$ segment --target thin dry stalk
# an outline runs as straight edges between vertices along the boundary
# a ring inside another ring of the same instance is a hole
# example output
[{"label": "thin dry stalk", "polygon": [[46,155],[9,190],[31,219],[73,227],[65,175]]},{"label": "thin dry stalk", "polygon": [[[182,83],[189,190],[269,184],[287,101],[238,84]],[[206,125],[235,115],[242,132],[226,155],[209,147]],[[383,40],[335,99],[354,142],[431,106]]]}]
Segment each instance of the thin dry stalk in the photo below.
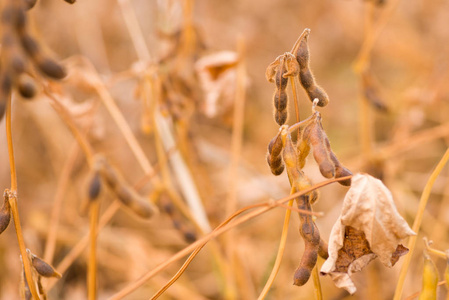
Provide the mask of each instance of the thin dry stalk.
[{"label": "thin dry stalk", "polygon": [[[229,170],[229,192],[226,201],[225,215],[230,215],[237,210],[237,191],[239,179],[238,169],[243,140],[244,114],[246,95],[245,97],[246,81],[245,46],[243,38],[238,39],[238,59],[236,83],[236,92],[234,104],[233,121],[231,147],[231,160]],[[227,258],[228,260],[226,271],[226,299],[234,299],[236,296],[236,284],[235,279],[238,278],[232,261],[236,255],[233,232],[229,232],[224,238]]]},{"label": "thin dry stalk", "polygon": [[312,272],[312,276],[314,284],[315,299],[317,300],[321,300],[323,299],[321,286],[320,277],[319,279],[318,263],[317,263]]},{"label": "thin dry stalk", "polygon": [[[270,289],[279,270],[280,266],[283,256],[285,248],[286,241],[287,239],[288,229],[291,213],[291,209],[287,209],[285,214],[283,227],[280,241],[278,251],[275,262],[269,277],[263,289],[258,298],[258,300],[264,300],[267,295]],[[292,207],[294,200],[290,200],[287,205],[288,207]],[[290,192],[293,193],[295,189],[293,187]]]},{"label": "thin dry stalk", "polygon": [[12,107],[11,94],[10,94],[7,101],[6,108],[6,132],[8,148],[10,169],[11,179],[11,190],[6,192],[9,194],[7,195],[15,227],[16,234],[19,246],[20,253],[22,258],[25,275],[30,291],[34,299],[39,299],[38,293],[32,275],[32,271],[29,259],[26,251],[26,247],[25,242],[23,236],[20,220],[18,208],[17,191],[17,178],[14,155],[11,124],[11,113]]},{"label": "thin dry stalk", "polygon": [[384,10],[382,14],[378,19],[376,23],[373,27],[372,34],[366,39],[364,41],[358,55],[353,66],[356,73],[360,73],[364,71],[366,67],[369,62],[369,57],[374,44],[379,37],[392,15],[401,0],[393,0],[388,2],[388,7]]},{"label": "thin dry stalk", "polygon": [[[148,272],[136,281],[131,283],[109,298],[111,300],[115,300],[122,299],[137,289],[148,280],[166,268],[171,264],[193,251],[198,247],[203,247],[210,240],[233,228],[277,207],[277,204],[287,202],[300,196],[309,193],[314,190],[335,182],[347,180],[353,177],[352,176],[330,179],[315,185],[308,189],[296,193],[276,201],[274,205],[271,202],[254,205],[240,209],[218,226],[214,231],[209,233],[200,239],[175,254],[152,270]],[[256,208],[257,207],[262,207],[254,211],[249,213],[235,221],[227,227],[226,225],[236,217],[250,209]]]},{"label": "thin dry stalk", "polygon": [[97,251],[97,244],[98,226],[98,222],[100,205],[100,201],[98,199],[90,203],[90,210],[89,223],[90,221],[89,238],[90,247],[89,251],[88,270],[87,278],[88,296],[88,300],[95,300],[97,292],[96,293],[97,263],[96,255]]},{"label": "thin dry stalk", "polygon": [[[419,207],[413,224],[412,229],[415,233],[418,233],[422,222],[424,212],[429,198],[431,193],[432,188],[437,178],[448,161],[449,159],[449,148],[448,148],[429,178],[424,189],[419,203]],[[395,292],[394,296],[394,300],[398,300],[401,299],[404,284],[407,273],[411,260],[416,243],[417,235],[410,237],[408,244],[409,252],[407,256],[406,254],[405,260],[402,266]]]},{"label": "thin dry stalk", "polygon": [[[211,228],[197,189],[187,166],[179,152],[176,149],[170,159],[171,164],[175,166],[174,169],[175,174],[179,181],[180,187],[193,214],[204,232],[210,232]],[[128,6],[122,8],[122,12],[127,16],[124,18],[134,19],[126,22],[127,28],[130,35],[133,36],[133,40],[140,42],[134,43],[134,47],[141,61],[151,61],[151,56],[147,47],[141,47],[141,44],[145,44],[145,40],[133,9],[129,4]],[[105,86],[102,82],[100,93],[107,98],[102,99],[115,121],[120,121],[119,126],[128,142],[135,140],[132,145],[140,147],[135,138],[113,100],[109,95]],[[175,143],[170,129],[169,122],[156,111],[154,111],[154,116],[157,126],[156,128],[162,138],[165,149],[175,149]],[[193,7],[193,2],[188,0],[187,9]],[[142,155],[137,156],[146,160],[146,158],[142,151]],[[119,0],[123,2],[128,0]],[[145,173],[149,173],[144,169]],[[127,133],[125,135],[124,129]],[[131,148],[135,151],[138,150]]]},{"label": "thin dry stalk", "polygon": [[134,47],[135,48],[139,58],[141,61],[148,62],[152,59],[149,53],[149,50],[143,37],[143,34],[139,25],[137,19],[134,9],[131,7],[131,3],[127,0],[118,0],[121,10],[122,14],[124,18],[132,40]]},{"label": "thin dry stalk", "polygon": [[[360,124],[359,137],[361,145],[361,151],[364,155],[368,156],[372,153],[374,132],[372,116],[371,106],[364,94],[363,89],[362,80],[363,82],[362,76],[363,72],[358,72],[359,80],[360,91],[359,100],[359,122]],[[364,32],[364,43],[371,38],[373,34],[374,12],[374,3],[372,2],[365,3]],[[369,64],[370,56],[370,52],[368,52],[365,58],[365,68]]]},{"label": "thin dry stalk", "polygon": [[63,120],[67,126],[71,131],[84,153],[89,166],[91,167],[93,165],[94,157],[94,152],[92,148],[85,135],[80,131],[67,108],[62,104],[59,101],[51,92],[46,88],[45,93],[51,101],[52,106],[59,115]]},{"label": "thin dry stalk", "polygon": [[64,194],[70,179],[70,175],[72,171],[78,155],[80,149],[77,143],[75,141],[72,146],[67,159],[62,169],[62,171],[59,177],[59,180],[56,192],[54,198],[50,219],[43,260],[51,264],[53,260],[56,244],[57,233],[59,225],[59,221],[61,213],[62,206],[62,202],[64,198]]}]

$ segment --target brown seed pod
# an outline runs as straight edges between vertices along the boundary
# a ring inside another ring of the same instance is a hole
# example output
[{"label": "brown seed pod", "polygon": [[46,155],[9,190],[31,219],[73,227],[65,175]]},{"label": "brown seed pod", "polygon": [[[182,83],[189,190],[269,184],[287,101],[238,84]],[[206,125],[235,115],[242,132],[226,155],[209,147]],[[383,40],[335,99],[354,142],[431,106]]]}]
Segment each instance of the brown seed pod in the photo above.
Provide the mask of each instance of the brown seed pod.
[{"label": "brown seed pod", "polygon": [[158,211],[156,207],[146,199],[143,198],[131,187],[128,184],[115,168],[113,168],[103,156],[98,156],[96,162],[98,171],[101,176],[105,181],[107,185],[122,203],[129,208],[135,213],[143,218],[148,218]]},{"label": "brown seed pod", "polygon": [[296,53],[295,53],[297,61],[301,69],[308,69],[310,57],[308,45],[307,41],[310,33],[310,29],[306,29],[303,34],[304,34],[303,38],[301,39],[299,47],[297,49]]},{"label": "brown seed pod", "polygon": [[275,82],[277,90],[281,91],[285,91],[286,88],[288,83],[288,78],[283,76],[286,74],[287,70],[286,68],[285,61],[284,57],[281,57],[279,65],[277,71],[275,75]]},{"label": "brown seed pod", "polygon": [[281,156],[277,156],[276,160],[275,158],[274,160],[271,155],[268,152],[267,154],[267,158],[266,158],[271,171],[273,175],[277,176],[283,173],[284,169],[284,165]]},{"label": "brown seed pod", "polygon": [[39,70],[44,74],[51,78],[56,79],[63,79],[66,75],[66,73],[63,67],[55,61],[49,58],[42,57],[42,58],[37,59],[36,64]]},{"label": "brown seed pod", "polygon": [[[316,264],[320,242],[320,236],[319,231],[312,218],[311,215],[299,214],[301,223],[300,228],[300,233],[304,240],[305,245],[305,249],[300,262],[299,266],[295,272],[294,277],[294,284],[298,286],[304,285],[309,279],[313,268]],[[299,209],[307,210],[311,210],[310,202],[309,201],[309,197],[304,195],[305,196],[298,197],[297,202]]]},{"label": "brown seed pod", "polygon": [[[352,175],[352,172],[342,165],[339,161],[336,156],[333,152],[330,147],[330,144],[328,139],[326,139],[326,146],[328,150],[330,159],[331,159],[335,166],[335,178],[345,177],[348,176]],[[339,181],[340,184],[344,186],[350,186],[351,184],[351,177],[350,179]]]},{"label": "brown seed pod", "polygon": [[311,125],[309,124],[302,130],[301,135],[299,140],[297,143],[297,151],[296,149],[298,160],[298,168],[303,169],[305,165],[307,156],[309,155],[311,149],[310,147],[309,134],[310,136]]},{"label": "brown seed pod", "polygon": [[329,101],[329,98],[327,94],[324,90],[324,89],[317,85],[316,85],[312,87],[308,89],[307,88],[307,93],[310,100],[313,102],[314,99],[318,99],[319,100],[317,104],[318,106],[323,107],[327,105]]},{"label": "brown seed pod", "polygon": [[378,85],[375,79],[370,70],[366,70],[361,74],[362,82],[363,93],[365,98],[371,105],[373,107],[379,111],[383,112],[387,112],[388,110],[387,106],[381,96],[379,90]]},{"label": "brown seed pod", "polygon": [[326,144],[327,137],[322,129],[320,124],[318,119],[318,121],[313,123],[313,127],[311,129],[309,137],[310,143],[313,148],[313,154],[314,158],[318,164],[321,174],[326,178],[333,178],[335,175],[335,166],[329,156],[329,153]]},{"label": "brown seed pod", "polygon": [[21,96],[26,99],[30,99],[34,97],[36,95],[37,91],[36,85],[33,79],[28,75],[24,73],[23,73],[19,76],[18,85],[18,90]]},{"label": "brown seed pod", "polygon": [[276,90],[273,97],[273,101],[274,107],[276,111],[283,111],[287,108],[288,98],[287,93],[284,91],[286,90],[280,91],[281,90]]},{"label": "brown seed pod", "polygon": [[56,62],[49,58],[43,56],[42,52],[36,40],[27,33],[23,32],[20,37],[21,42],[24,49],[28,54],[35,64],[41,73],[51,78],[56,79],[61,79],[65,77],[66,73],[63,67]]},{"label": "brown seed pod", "polygon": [[98,171],[96,171],[92,177],[90,181],[88,192],[88,197],[89,201],[94,201],[99,198],[98,197],[101,191],[101,184],[102,184],[100,175]]},{"label": "brown seed pod", "polygon": [[2,207],[0,210],[0,235],[7,228],[10,222],[11,216],[10,208],[9,199],[7,192],[5,191],[3,199],[4,200],[3,203]]},{"label": "brown seed pod", "polygon": [[32,295],[27,281],[26,278],[24,270],[21,273],[20,291],[19,292],[22,300],[23,299],[28,300],[32,300]]},{"label": "brown seed pod", "polygon": [[96,163],[98,166],[99,172],[102,177],[105,181],[109,188],[114,189],[115,189],[121,179],[121,177],[117,171],[108,163],[105,157],[101,156],[99,156]]},{"label": "brown seed pod", "polygon": [[186,224],[185,219],[179,212],[179,211],[175,209],[173,204],[168,193],[164,191],[160,193],[159,192],[158,203],[161,210],[166,212],[171,219],[174,227],[181,232],[183,236],[185,241],[189,243],[194,242],[197,238],[196,232]]},{"label": "brown seed pod", "polygon": [[268,153],[274,157],[276,157],[280,155],[283,149],[283,144],[281,136],[281,131],[279,131],[277,135],[271,140],[268,146]]},{"label": "brown seed pod", "polygon": [[299,76],[300,82],[303,87],[306,91],[316,85],[314,77],[310,70],[308,69],[301,68],[300,71]]},{"label": "brown seed pod", "polygon": [[312,103],[315,98],[319,99],[318,106],[323,107],[327,105],[329,101],[329,98],[325,91],[319,86],[317,85],[313,75],[310,69],[310,54],[307,41],[309,36],[310,30],[306,32],[306,33],[300,43],[295,55],[300,68],[299,75],[300,82],[303,87],[306,91],[310,100]]},{"label": "brown seed pod", "polygon": [[26,10],[28,10],[34,7],[37,2],[37,0],[23,0],[24,6]]},{"label": "brown seed pod", "polygon": [[61,274],[55,270],[52,266],[47,263],[40,258],[33,254],[31,255],[32,265],[34,268],[38,273],[40,275],[44,277],[50,277],[61,278]]},{"label": "brown seed pod", "polygon": [[0,101],[0,122],[2,119],[6,109],[6,105],[4,101],[3,102],[1,98]]},{"label": "brown seed pod", "polygon": [[288,116],[288,114],[287,110],[280,111],[276,110],[275,113],[275,120],[277,124],[281,126],[285,124],[287,120]]},{"label": "brown seed pod", "polygon": [[129,208],[136,214],[143,218],[149,218],[154,215],[157,210],[154,206],[144,199],[131,188],[125,185],[119,185],[113,190],[117,197],[123,204]]},{"label": "brown seed pod", "polygon": [[320,239],[320,241],[318,251],[318,255],[324,259],[327,259],[329,257],[328,248],[328,244],[322,239]]}]

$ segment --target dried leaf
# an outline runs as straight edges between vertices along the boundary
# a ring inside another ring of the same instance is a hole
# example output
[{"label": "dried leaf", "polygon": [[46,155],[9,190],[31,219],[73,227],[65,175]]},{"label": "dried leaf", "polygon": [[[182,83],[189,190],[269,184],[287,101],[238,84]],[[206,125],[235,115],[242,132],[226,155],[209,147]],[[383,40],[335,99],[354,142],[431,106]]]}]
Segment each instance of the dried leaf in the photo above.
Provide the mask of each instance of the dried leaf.
[{"label": "dried leaf", "polygon": [[321,273],[330,275],[338,287],[345,288],[351,295],[356,289],[349,276],[362,269],[372,260],[378,257],[385,266],[391,267],[398,261],[399,257],[407,253],[408,249],[399,244],[400,240],[408,236],[415,234],[397,211],[390,192],[381,181],[365,174],[357,174],[352,179],[352,185],[344,200],[342,212],[339,218],[332,228],[329,244],[329,257],[321,268]]},{"label": "dried leaf", "polygon": [[[230,51],[221,51],[202,58],[195,63],[195,68],[199,78],[201,86],[205,96],[203,111],[205,115],[211,118],[225,111],[231,107],[235,93],[236,75],[236,68],[238,61],[238,57],[237,53]],[[222,103],[218,103],[220,99]]]}]

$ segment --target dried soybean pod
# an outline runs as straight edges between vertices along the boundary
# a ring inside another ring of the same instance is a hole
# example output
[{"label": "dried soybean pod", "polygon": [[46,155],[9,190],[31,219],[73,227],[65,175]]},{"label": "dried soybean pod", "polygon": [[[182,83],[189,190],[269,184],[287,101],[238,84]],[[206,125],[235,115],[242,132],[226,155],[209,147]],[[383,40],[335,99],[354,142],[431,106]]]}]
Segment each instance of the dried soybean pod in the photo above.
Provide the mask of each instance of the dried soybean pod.
[{"label": "dried soybean pod", "polygon": [[50,277],[61,278],[61,274],[55,270],[52,266],[47,263],[40,258],[33,254],[31,256],[32,264],[33,268],[37,271],[38,274],[44,277]]},{"label": "dried soybean pod", "polygon": [[34,7],[37,1],[38,0],[23,0],[23,1],[25,5],[25,9],[28,10]]},{"label": "dried soybean pod", "polygon": [[308,30],[305,34],[303,38],[300,42],[299,46],[295,54],[298,63],[300,67],[299,76],[300,82],[306,91],[310,100],[312,103],[315,98],[319,99],[318,106],[323,107],[327,105],[329,101],[329,98],[327,94],[321,87],[317,85],[313,75],[310,69],[310,55],[309,48],[307,43],[310,30]]},{"label": "dried soybean pod", "polygon": [[273,102],[275,113],[275,120],[279,126],[283,125],[286,121],[288,116],[287,109],[288,100],[288,96],[285,90],[289,79],[282,76],[286,73],[285,58],[281,56],[275,75],[275,80],[276,88],[273,97]]},{"label": "dried soybean pod", "polygon": [[[316,264],[318,253],[320,241],[320,236],[319,231],[317,227],[313,221],[310,215],[299,214],[301,221],[300,229],[300,233],[304,240],[305,245],[305,249],[300,262],[299,266],[295,272],[294,277],[294,284],[298,286],[304,285],[309,279],[313,268]],[[309,197],[305,195],[297,198],[298,209],[311,210],[309,199]]]},{"label": "dried soybean pod", "polygon": [[284,125],[286,122],[288,117],[288,113],[286,109],[282,111],[275,110],[275,120],[278,125]]},{"label": "dried soybean pod", "polygon": [[123,184],[116,186],[114,190],[117,197],[123,204],[129,208],[138,215],[143,218],[150,218],[158,209],[153,205],[141,198],[142,197],[130,187]]},{"label": "dried soybean pod", "polygon": [[11,216],[10,208],[9,199],[7,191],[5,191],[3,199],[4,199],[4,201],[1,209],[0,210],[0,234],[7,228],[10,222]]},{"label": "dried soybean pod", "polygon": [[375,83],[375,80],[372,74],[369,70],[365,70],[367,71],[362,72],[361,76],[362,80],[363,93],[365,98],[373,107],[379,111],[383,112],[387,112],[389,110],[388,109],[384,101],[379,94],[379,90]]},{"label": "dried soybean pod", "polygon": [[[328,150],[330,159],[331,159],[335,166],[335,178],[345,177],[348,176],[352,175],[352,172],[341,164],[331,149],[329,140],[326,137],[325,143],[326,141],[326,146]],[[352,181],[351,182],[351,177],[350,179],[339,181],[340,184],[344,186],[350,186]]]},{"label": "dried soybean pod", "polygon": [[20,292],[21,299],[30,300],[32,300],[32,296],[28,283],[26,279],[25,273],[22,267],[21,277],[20,288],[19,294]]},{"label": "dried soybean pod", "polygon": [[318,251],[318,255],[324,259],[327,259],[329,257],[328,248],[328,244],[322,239],[320,239],[320,241]]},{"label": "dried soybean pod", "polygon": [[30,99],[34,97],[36,95],[37,91],[36,85],[33,79],[28,75],[24,73],[22,73],[19,77],[18,81],[18,85],[17,87],[19,92],[22,97],[26,99]]},{"label": "dried soybean pod", "polygon": [[64,69],[60,64],[53,60],[49,58],[42,57],[41,59],[40,59],[36,62],[37,66],[42,73],[54,79],[63,79],[66,75],[66,73]]},{"label": "dried soybean pod", "polygon": [[302,130],[300,139],[297,143],[298,166],[301,170],[305,165],[307,156],[309,155],[310,151],[310,146],[309,137],[311,128],[311,124],[309,124]]},{"label": "dried soybean pod", "polygon": [[118,173],[107,161],[105,157],[101,156],[97,158],[99,166],[99,172],[102,177],[105,181],[109,188],[114,189],[115,189],[121,179],[121,177]]},{"label": "dried soybean pod", "polygon": [[63,67],[56,62],[49,58],[43,56],[42,52],[38,44],[35,39],[28,34],[23,31],[20,37],[22,45],[25,50],[41,72],[42,73],[47,76],[54,79],[61,79],[65,77],[66,73]]},{"label": "dried soybean pod", "polygon": [[424,254],[424,259],[423,278],[422,285],[422,290],[419,296],[418,300],[432,300],[437,299],[438,272],[436,267],[428,254]]},{"label": "dried soybean pod", "polygon": [[301,69],[308,69],[310,56],[309,51],[308,45],[307,41],[310,33],[310,29],[305,29],[303,34],[304,34],[303,38],[301,40],[298,48],[295,54],[299,65]]},{"label": "dried soybean pod", "polygon": [[281,133],[284,127],[281,127],[278,133],[270,142],[268,146],[267,161],[272,173],[277,176],[283,173],[284,167],[281,154],[283,148],[283,144],[282,140]]},{"label": "dried soybean pod", "polygon": [[88,197],[89,201],[95,201],[98,197],[101,191],[101,179],[100,175],[98,171],[96,171],[92,177],[90,181],[88,192]]},{"label": "dried soybean pod", "polygon": [[275,81],[276,87],[279,91],[283,91],[286,89],[288,82],[288,78],[284,77],[284,75],[287,72],[285,58],[281,56],[277,71],[275,75]]},{"label": "dried soybean pod", "polygon": [[281,136],[281,129],[276,136],[271,140],[268,146],[268,153],[273,156],[276,157],[280,155],[282,151],[283,147],[283,144]]},{"label": "dried soybean pod", "polygon": [[314,99],[319,99],[318,104],[318,106],[323,107],[327,105],[329,101],[329,98],[327,94],[324,90],[324,89],[319,86],[315,84],[316,85],[312,87],[308,89],[307,88],[307,93],[310,100],[313,102]]},{"label": "dried soybean pod", "polygon": [[280,157],[279,155],[276,159],[273,159],[271,155],[268,152],[267,154],[267,161],[271,171],[273,175],[277,176],[283,173],[284,167],[284,166],[281,155]]},{"label": "dried soybean pod", "polygon": [[160,195],[158,201],[159,206],[168,214],[172,221],[174,227],[181,232],[183,236],[185,241],[189,243],[194,242],[197,238],[195,231],[191,228],[185,224],[181,215],[178,210],[175,210],[173,204],[170,199],[170,197],[167,192],[163,191]]},{"label": "dried soybean pod", "polygon": [[324,133],[321,127],[318,118],[316,123],[314,122],[310,132],[309,139],[311,144],[313,148],[313,154],[314,158],[319,165],[320,173],[326,178],[333,178],[335,175],[335,167],[329,156],[326,145],[324,139]]},{"label": "dried soybean pod", "polygon": [[286,92],[285,91],[285,90],[282,91],[276,90],[273,96],[273,103],[276,111],[284,111],[287,107],[288,101],[288,97]]}]

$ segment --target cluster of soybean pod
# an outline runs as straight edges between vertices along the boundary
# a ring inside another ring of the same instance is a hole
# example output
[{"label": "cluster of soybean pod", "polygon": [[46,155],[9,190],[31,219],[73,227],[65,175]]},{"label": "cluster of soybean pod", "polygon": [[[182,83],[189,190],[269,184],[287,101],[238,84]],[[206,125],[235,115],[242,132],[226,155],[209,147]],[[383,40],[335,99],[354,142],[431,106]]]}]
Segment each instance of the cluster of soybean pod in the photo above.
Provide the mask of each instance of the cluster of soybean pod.
[{"label": "cluster of soybean pod", "polygon": [[[323,107],[328,104],[329,98],[325,91],[317,84],[309,66],[310,60],[309,48],[307,42],[311,29],[305,29],[291,51],[277,57],[275,61],[268,66],[266,73],[267,80],[275,83],[275,91],[273,96],[274,116],[276,122],[280,127],[278,134],[271,140],[268,146],[267,161],[272,172],[275,176],[282,174],[286,168],[293,193],[310,188],[312,183],[302,170],[305,165],[308,154],[312,150],[313,156],[319,167],[321,174],[326,178],[339,178],[353,174],[341,164],[331,149],[329,140],[322,126],[320,113],[315,110],[316,105]],[[318,255],[325,259],[328,259],[327,243],[322,240],[318,229],[312,218],[312,214],[299,213],[300,223],[300,232],[305,244],[305,249],[297,269],[294,275],[294,285],[303,286],[309,279],[313,268],[315,267]],[[286,89],[289,77],[293,82],[296,76],[313,104],[313,113],[308,119],[291,126],[285,125],[288,115],[288,95]],[[309,211],[313,210],[311,205],[318,201],[319,194],[316,190],[295,199],[299,209]],[[298,128],[297,142],[292,141],[291,132]],[[340,181],[340,184],[347,186],[351,185],[351,179]]]},{"label": "cluster of soybean pod", "polygon": [[47,56],[42,50],[38,42],[32,35],[29,29],[26,11],[32,7],[25,1],[6,0],[3,4],[0,18],[1,38],[0,67],[0,121],[5,111],[7,99],[14,88],[19,92],[20,96],[24,99],[32,99],[37,93],[37,88],[35,82],[36,75],[34,71],[29,65],[33,65],[36,70],[41,74],[49,78],[58,80],[64,78],[66,74],[62,66],[52,59]]}]

